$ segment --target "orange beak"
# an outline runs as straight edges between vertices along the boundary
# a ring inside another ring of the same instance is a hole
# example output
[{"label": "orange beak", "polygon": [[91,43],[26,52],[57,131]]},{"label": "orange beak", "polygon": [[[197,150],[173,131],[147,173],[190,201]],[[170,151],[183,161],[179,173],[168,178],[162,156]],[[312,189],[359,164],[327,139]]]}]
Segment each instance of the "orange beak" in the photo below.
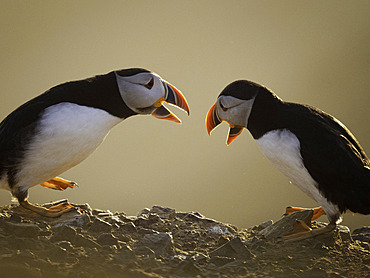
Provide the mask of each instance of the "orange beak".
[{"label": "orange beak", "polygon": [[188,104],[183,94],[176,87],[169,83],[163,80],[163,84],[166,90],[166,94],[165,98],[160,98],[154,105],[155,107],[159,107],[151,114],[155,117],[159,119],[163,119],[175,122],[176,123],[180,123],[181,125],[181,120],[175,115],[165,107],[162,105],[164,101],[165,102],[169,103],[185,111],[189,115],[190,113]]},{"label": "orange beak", "polygon": [[215,107],[215,103],[209,110],[207,113],[206,118],[206,126],[208,134],[210,135],[211,131],[218,125],[222,122],[219,118],[216,112]]},{"label": "orange beak", "polygon": [[229,134],[227,140],[227,145],[230,145],[242,132],[244,128],[242,127],[237,127],[230,125]]},{"label": "orange beak", "polygon": [[[206,118],[206,128],[209,135],[210,135],[211,131],[220,124],[223,120],[220,119],[216,111],[215,106],[214,104],[209,110],[207,113]],[[229,124],[230,128],[226,144],[229,145],[241,134],[244,128],[245,127],[232,126],[234,125]]]}]

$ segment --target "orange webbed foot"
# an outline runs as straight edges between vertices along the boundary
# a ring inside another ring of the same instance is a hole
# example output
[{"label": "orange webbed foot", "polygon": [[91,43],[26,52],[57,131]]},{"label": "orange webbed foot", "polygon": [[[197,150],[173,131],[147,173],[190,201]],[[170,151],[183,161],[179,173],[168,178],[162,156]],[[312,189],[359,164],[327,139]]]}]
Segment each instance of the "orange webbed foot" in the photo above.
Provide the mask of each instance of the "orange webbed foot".
[{"label": "orange webbed foot", "polygon": [[319,207],[311,209],[298,207],[290,207],[290,206],[286,208],[286,211],[284,215],[287,215],[297,211],[309,210],[313,210],[313,216],[311,220],[312,221],[317,219],[323,215],[325,215],[326,214],[322,207]]},{"label": "orange webbed foot", "polygon": [[40,185],[46,188],[57,190],[62,190],[62,191],[68,188],[73,188],[78,185],[77,184],[77,183],[58,177],[56,177],[48,181],[41,183]]},{"label": "orange webbed foot", "polygon": [[27,200],[23,200],[25,201],[20,201],[20,205],[24,208],[28,209],[40,215],[41,216],[53,218],[58,217],[65,213],[75,210],[77,208],[73,206],[68,203],[63,203],[47,208],[40,206],[32,204]]},{"label": "orange webbed foot", "polygon": [[[305,222],[301,220],[297,220],[293,225],[293,231],[287,234],[282,237],[284,241],[288,242],[301,240],[314,237],[322,234],[327,233],[335,229],[336,225],[335,223],[329,223],[326,227],[315,229],[311,229]],[[313,215],[311,221],[318,219],[321,216],[326,214],[322,207],[319,207],[311,209],[296,207],[287,207],[284,216],[298,211],[311,210],[313,211]]]},{"label": "orange webbed foot", "polygon": [[297,241],[314,237],[323,234],[327,233],[335,229],[336,225],[335,223],[330,223],[326,226],[321,228],[315,229],[314,230],[309,227],[302,221],[301,220],[297,220],[295,224],[293,224],[293,231],[290,233],[283,236],[282,239],[286,242],[288,242]]}]

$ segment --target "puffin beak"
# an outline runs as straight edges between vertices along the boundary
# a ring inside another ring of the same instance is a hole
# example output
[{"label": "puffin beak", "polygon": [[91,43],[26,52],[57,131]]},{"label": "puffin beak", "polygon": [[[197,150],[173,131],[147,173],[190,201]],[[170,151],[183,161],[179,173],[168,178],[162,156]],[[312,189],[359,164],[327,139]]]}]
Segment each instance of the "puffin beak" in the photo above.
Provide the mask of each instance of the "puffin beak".
[{"label": "puffin beak", "polygon": [[[207,113],[206,118],[206,126],[208,134],[210,135],[211,131],[221,123],[222,121],[218,116],[214,104],[209,110]],[[230,128],[226,144],[229,145],[241,134],[244,128],[245,127],[240,127],[229,124]]]},{"label": "puffin beak", "polygon": [[229,146],[242,132],[244,128],[245,127],[237,127],[230,124],[228,125],[230,126],[229,133],[226,144]]},{"label": "puffin beak", "polygon": [[222,122],[219,118],[216,112],[215,107],[215,103],[209,110],[207,113],[206,118],[206,126],[208,134],[210,135],[211,131],[218,125]]},{"label": "puffin beak", "polygon": [[164,86],[166,90],[166,94],[165,98],[161,98],[153,105],[158,108],[152,113],[153,116],[159,119],[163,119],[175,122],[176,123],[180,123],[181,125],[181,120],[175,115],[165,107],[162,105],[164,101],[165,102],[169,103],[187,112],[188,116],[190,112],[188,104],[183,94],[175,87],[171,84],[165,81],[162,81]]}]

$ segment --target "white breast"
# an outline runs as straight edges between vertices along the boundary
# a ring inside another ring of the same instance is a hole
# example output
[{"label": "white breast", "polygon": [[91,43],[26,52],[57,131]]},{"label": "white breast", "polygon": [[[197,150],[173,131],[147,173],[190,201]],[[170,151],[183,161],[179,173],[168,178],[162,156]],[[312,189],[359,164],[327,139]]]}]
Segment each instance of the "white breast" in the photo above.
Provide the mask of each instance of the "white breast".
[{"label": "white breast", "polygon": [[292,183],[299,187],[304,192],[319,203],[328,215],[337,215],[339,210],[337,206],[329,202],[319,191],[317,187],[317,183],[311,176],[304,165],[300,151],[300,143],[297,137],[293,133],[285,129],[280,130],[274,130],[267,133],[257,140],[256,141],[262,153],[270,160],[273,165],[290,179]]},{"label": "white breast", "polygon": [[51,179],[78,164],[90,155],[102,142],[112,127],[123,120],[110,114],[103,110],[70,103],[60,103],[46,109],[40,120],[37,132],[28,147],[19,172],[16,177],[18,185],[26,188]]}]

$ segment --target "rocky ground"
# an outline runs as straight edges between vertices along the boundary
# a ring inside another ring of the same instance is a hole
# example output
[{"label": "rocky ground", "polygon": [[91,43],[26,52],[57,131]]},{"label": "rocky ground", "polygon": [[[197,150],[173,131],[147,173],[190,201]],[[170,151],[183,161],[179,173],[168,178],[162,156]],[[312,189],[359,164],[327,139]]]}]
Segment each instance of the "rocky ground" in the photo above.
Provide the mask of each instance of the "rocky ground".
[{"label": "rocky ground", "polygon": [[[236,227],[207,218],[196,212],[178,212],[173,209],[155,206],[150,209],[144,209],[135,216],[128,216],[124,213],[91,209],[88,204],[80,206],[82,210],[69,212],[55,219],[50,219],[38,216],[16,205],[0,207],[0,277],[48,277],[127,277],[370,277],[370,227],[364,227],[350,232],[347,227],[341,226],[333,232],[313,238],[294,242],[283,242],[280,237],[290,231],[294,220],[300,219],[308,223],[313,211],[301,212],[289,215],[274,223],[269,221],[248,229],[240,230]],[[324,225],[321,223],[313,223],[313,229]]]}]

